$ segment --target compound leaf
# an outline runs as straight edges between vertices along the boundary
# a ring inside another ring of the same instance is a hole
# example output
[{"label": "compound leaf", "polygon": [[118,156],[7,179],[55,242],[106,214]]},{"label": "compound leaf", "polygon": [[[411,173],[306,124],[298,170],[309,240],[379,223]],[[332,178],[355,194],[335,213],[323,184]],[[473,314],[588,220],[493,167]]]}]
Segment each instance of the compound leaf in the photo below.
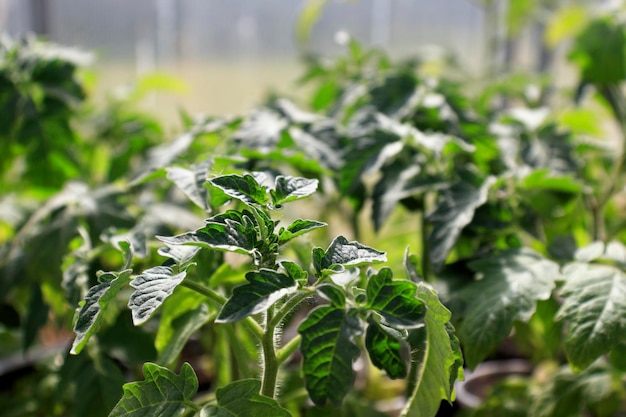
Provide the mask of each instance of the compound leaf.
[{"label": "compound leaf", "polygon": [[313,230],[327,226],[327,224],[325,223],[312,220],[297,219],[286,228],[287,229],[282,229],[279,234],[279,244],[283,244],[294,238],[309,232]]},{"label": "compound leaf", "polygon": [[275,189],[270,192],[272,197],[273,203],[276,206],[289,202],[304,198],[312,194],[317,190],[318,184],[318,179],[310,179],[280,175],[276,177],[275,184]]},{"label": "compound leaf", "polygon": [[410,362],[410,349],[408,344],[397,330],[378,324],[374,320],[370,320],[366,333],[365,343],[371,362],[380,369],[385,371],[391,379],[404,378],[407,376],[408,367]]},{"label": "compound leaf", "polygon": [[136,290],[131,294],[128,306],[132,311],[133,323],[137,326],[144,324],[155,312],[165,300],[184,279],[186,275],[185,270],[175,275],[171,268],[166,266],[157,266],[144,271],[141,275],[137,276],[130,284]]},{"label": "compound leaf", "polygon": [[335,405],[339,405],[354,383],[355,375],[351,364],[360,356],[360,348],[352,341],[354,337],[362,332],[356,309],[348,311],[331,306],[321,306],[312,311],[304,322],[299,326],[298,331],[302,337],[301,350],[303,357],[303,370],[305,381],[305,385],[311,398],[316,405],[322,406],[329,402]]},{"label": "compound leaf", "polygon": [[471,262],[468,267],[482,275],[482,279],[476,280],[462,289],[459,294],[459,299],[466,304],[459,330],[468,366],[472,368],[488,355],[511,331],[514,320],[528,321],[535,311],[538,300],[547,300],[550,296],[556,280],[560,278],[559,266],[530,249],[522,248],[491,255],[487,258]]},{"label": "compound leaf", "polygon": [[465,182],[454,183],[449,189],[443,191],[435,211],[428,215],[428,220],[433,224],[433,228],[428,238],[431,262],[436,269],[440,268],[456,242],[463,228],[472,221],[475,210],[486,202],[489,189],[496,179],[490,176],[479,189],[470,184]]},{"label": "compound leaf", "polygon": [[100,283],[90,288],[86,295],[84,300],[77,313],[74,329],[76,336],[71,349],[71,354],[76,354],[80,353],[90,337],[97,331],[100,324],[101,316],[102,311],[122,288],[130,281],[130,277],[132,270],[128,269],[119,273],[113,272],[106,272],[99,275],[98,279]]},{"label": "compound leaf", "polygon": [[291,414],[286,409],[282,408],[276,400],[259,394],[261,387],[261,381],[254,379],[243,379],[229,384],[216,390],[217,405],[207,405],[200,413],[200,417],[291,417]]},{"label": "compound leaf", "polygon": [[291,276],[274,271],[270,269],[260,269],[262,270],[248,272],[245,276],[249,283],[239,286],[233,290],[233,294],[222,308],[217,318],[216,322],[226,323],[240,320],[250,315],[259,313],[264,311],[281,298],[286,295],[297,291],[297,283]]},{"label": "compound leaf", "polygon": [[[442,400],[446,400],[450,402],[454,400],[453,386],[457,379],[463,379],[463,360],[458,341],[454,335],[454,330],[449,322],[451,314],[440,301],[435,291],[424,282],[417,285],[417,296],[425,302],[427,309],[425,320],[425,326],[426,338],[420,338],[419,346],[411,346],[415,353],[413,366],[419,367],[416,373],[416,380],[410,382],[414,384],[412,393],[401,415],[403,417],[432,417],[436,415]],[[412,330],[422,332],[423,329]]]},{"label": "compound leaf", "polygon": [[393,274],[390,268],[384,267],[377,274],[370,276],[366,291],[368,302],[368,307],[376,311],[381,314],[386,325],[405,329],[418,327],[423,325],[423,319],[426,311],[426,307],[422,301],[415,297],[417,285],[410,281],[404,280],[392,281]]},{"label": "compound leaf", "polygon": [[568,328],[565,344],[565,349],[571,364],[576,371],[587,367],[600,356],[609,352],[618,345],[626,331],[626,275],[619,269],[606,265],[593,265],[578,263],[569,265],[564,270],[565,282],[559,294],[565,299],[556,317],[559,320],[568,320]]},{"label": "compound leaf", "polygon": [[253,176],[249,174],[245,174],[242,176],[234,174],[217,177],[209,180],[211,184],[221,189],[226,194],[231,197],[235,198],[247,204],[253,204],[264,205],[268,203],[267,189],[263,186],[261,186]]},{"label": "compound leaf", "polygon": [[142,370],[146,381],[128,383],[123,386],[124,394],[108,417],[147,417],[151,416],[170,417],[179,416],[186,408],[186,403],[191,401],[192,397],[196,394],[198,387],[198,380],[192,368],[188,363],[184,363],[178,376],[168,369],[152,363],[145,363]]}]

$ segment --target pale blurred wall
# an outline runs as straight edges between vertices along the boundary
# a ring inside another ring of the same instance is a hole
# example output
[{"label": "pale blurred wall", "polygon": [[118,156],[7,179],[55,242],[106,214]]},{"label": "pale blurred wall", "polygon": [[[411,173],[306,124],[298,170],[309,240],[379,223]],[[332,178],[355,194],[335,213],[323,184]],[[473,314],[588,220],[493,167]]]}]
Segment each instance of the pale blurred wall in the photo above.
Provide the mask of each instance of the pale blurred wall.
[{"label": "pale blurred wall", "polygon": [[[169,107],[182,106],[191,110],[218,113],[238,112],[258,102],[270,86],[284,92],[303,70],[299,62],[300,49],[295,40],[294,25],[306,0],[0,0],[0,28],[15,37],[34,30],[59,43],[82,47],[97,52],[101,83],[106,91],[114,84],[131,80],[135,75],[161,69],[174,73],[190,85],[189,94],[169,100]],[[473,0],[366,0],[352,1],[330,0],[313,32],[308,49],[314,52],[330,55],[340,53],[341,47],[334,42],[334,33],[343,29],[365,44],[383,46],[395,56],[413,55],[428,45],[438,45],[457,55],[462,63],[472,72],[479,71],[483,49],[483,11]]]}]

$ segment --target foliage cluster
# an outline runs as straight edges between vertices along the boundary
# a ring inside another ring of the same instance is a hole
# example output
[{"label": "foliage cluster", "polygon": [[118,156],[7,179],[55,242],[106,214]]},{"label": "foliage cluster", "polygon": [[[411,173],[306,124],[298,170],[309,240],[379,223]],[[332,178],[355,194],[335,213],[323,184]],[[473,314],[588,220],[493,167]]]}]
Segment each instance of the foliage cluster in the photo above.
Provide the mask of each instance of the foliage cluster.
[{"label": "foliage cluster", "polygon": [[[624,412],[626,298],[624,204],[624,175],[626,27],[616,16],[593,19],[577,36],[570,55],[581,75],[574,97],[577,106],[610,115],[620,140],[604,142],[579,133],[586,110],[571,109],[567,118],[545,104],[544,97],[502,81],[474,96],[451,78],[425,76],[418,61],[393,63],[380,51],[364,50],[351,39],[345,55],[330,62],[312,60],[302,81],[313,87],[307,111],[284,98],[274,98],[245,116],[227,118],[185,117],[186,132],[170,142],[154,145],[161,130],[148,117],[137,118],[120,103],[98,116],[75,107],[85,96],[73,63],[61,55],[38,53],[33,43],[6,45],[3,50],[0,101],[7,115],[1,171],[8,190],[41,189],[32,199],[53,194],[37,207],[17,193],[2,198],[3,214],[0,256],[2,354],[28,349],[47,332],[73,327],[76,338],[56,361],[38,361],[38,373],[14,388],[23,394],[0,397],[0,415],[136,415],[308,415],[381,416],[384,400],[399,399],[402,416],[435,416],[442,400],[454,401],[454,383],[463,379],[463,364],[471,370],[490,358],[506,355],[506,345],[535,365],[533,374],[496,386],[491,397],[469,415],[560,416],[614,416]],[[387,253],[359,242],[368,237],[394,240]],[[420,255],[412,254],[403,243],[410,243]]]}]

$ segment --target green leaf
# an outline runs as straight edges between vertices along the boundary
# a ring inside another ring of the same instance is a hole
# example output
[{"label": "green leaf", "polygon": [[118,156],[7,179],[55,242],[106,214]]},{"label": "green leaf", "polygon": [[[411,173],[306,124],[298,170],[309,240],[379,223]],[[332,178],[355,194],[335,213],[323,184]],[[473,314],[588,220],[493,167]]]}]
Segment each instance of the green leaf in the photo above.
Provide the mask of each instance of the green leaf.
[{"label": "green leaf", "polygon": [[191,170],[178,167],[166,167],[167,178],[171,181],[195,204],[206,211],[210,208],[207,200],[208,192],[204,185],[206,183],[208,172],[208,164],[205,164],[195,167]]},{"label": "green leaf", "polygon": [[408,367],[410,362],[410,349],[408,344],[397,330],[378,324],[373,320],[369,320],[369,324],[366,333],[365,343],[371,362],[380,369],[385,371],[391,379],[404,378],[407,376]]},{"label": "green leaf", "polygon": [[438,270],[445,261],[447,256],[455,244],[463,228],[471,222],[477,208],[486,203],[489,189],[495,181],[495,177],[489,177],[480,188],[476,188],[470,184],[463,182],[454,183],[449,189],[442,192],[436,210],[428,215],[428,220],[433,224],[433,228],[428,238],[429,251],[432,264]]},{"label": "green leaf", "polygon": [[461,313],[462,321],[459,328],[459,334],[464,346],[464,351],[468,366],[472,369],[505,339],[511,331],[514,320],[527,322],[535,312],[537,300],[547,300],[560,276],[558,265],[526,247],[493,254],[489,257],[469,263],[469,267],[481,277],[459,291],[458,297],[465,306],[465,310]]},{"label": "green leaf", "polygon": [[303,282],[304,285],[308,279],[308,273],[303,270],[299,265],[293,262],[289,261],[281,261],[280,264],[291,278],[296,281]]},{"label": "green leaf", "polygon": [[131,294],[128,306],[132,311],[133,323],[137,326],[144,324],[156,311],[165,300],[184,279],[186,275],[185,270],[175,275],[171,268],[166,266],[159,266],[148,269],[129,283],[136,290]]},{"label": "green leaf", "polygon": [[370,247],[363,245],[356,241],[348,242],[346,238],[342,236],[337,236],[331,243],[325,252],[319,248],[313,249],[313,258],[315,267],[318,273],[324,270],[330,269],[334,265],[340,265],[344,267],[352,267],[379,262],[383,262],[387,260],[385,252],[379,251]]},{"label": "green leaf", "polygon": [[[453,401],[454,397],[453,389],[455,381],[463,379],[463,361],[460,348],[450,323],[451,314],[439,300],[435,291],[425,283],[420,283],[417,288],[417,297],[424,301],[427,307],[425,322],[426,338],[417,346],[410,346],[415,350],[413,366],[417,366],[416,379],[410,382],[415,385],[401,416],[404,417],[432,417],[436,415],[442,400]],[[411,332],[423,332],[422,328]]]},{"label": "green leaf", "polygon": [[191,336],[205,324],[210,318],[209,310],[207,304],[202,304],[195,309],[188,311],[171,321],[171,327],[174,329],[168,343],[158,356],[157,362],[164,365],[169,365],[175,361]]},{"label": "green leaf", "polygon": [[322,406],[329,402],[335,405],[339,405],[354,383],[355,375],[352,364],[360,354],[360,348],[353,342],[353,338],[362,332],[356,309],[347,311],[331,306],[321,306],[312,311],[307,318],[298,328],[302,340],[300,349],[303,356],[303,371],[307,390],[314,403]]},{"label": "green leaf", "polygon": [[415,328],[423,325],[423,320],[426,310],[424,303],[415,296],[417,286],[413,282],[405,280],[399,280],[393,281],[393,275],[390,268],[384,267],[377,274],[373,275],[369,278],[366,290],[368,302],[367,306],[381,314],[385,324],[391,327],[402,328],[406,329]]},{"label": "green leaf", "polygon": [[520,185],[523,190],[548,190],[576,194],[582,192],[583,187],[581,183],[571,176],[559,176],[551,175],[550,169],[546,168],[538,169],[528,175],[521,181]]},{"label": "green leaf", "polygon": [[227,302],[222,308],[217,318],[216,322],[226,323],[240,320],[250,315],[256,314],[264,311],[281,298],[296,291],[298,287],[296,282],[291,276],[276,272],[270,269],[260,269],[262,270],[248,272],[245,276],[249,283],[238,287],[233,290],[233,294]]},{"label": "green leaf", "polygon": [[235,198],[247,204],[253,204],[264,205],[268,203],[267,189],[263,186],[261,186],[253,176],[249,174],[245,174],[242,176],[234,174],[217,177],[209,180],[211,184],[219,188],[231,197]]},{"label": "green leaf", "polygon": [[279,244],[284,244],[296,237],[317,229],[328,225],[325,223],[312,220],[297,219],[292,223],[285,229],[281,229],[279,236]]},{"label": "green leaf", "polygon": [[591,265],[579,263],[567,265],[564,270],[565,282],[560,291],[560,295],[564,300],[562,305],[556,316],[557,320],[564,320],[568,321],[565,343],[565,349],[571,365],[576,370],[584,369],[600,356],[609,352],[621,342],[626,330],[626,275],[619,269],[605,265]]},{"label": "green leaf", "polygon": [[77,313],[74,329],[76,336],[71,349],[71,354],[77,354],[81,352],[88,340],[98,329],[101,319],[101,313],[121,289],[130,281],[130,276],[133,271],[129,269],[118,273],[114,272],[108,272],[100,273],[98,279],[100,283],[90,288],[86,295],[84,300]]},{"label": "green leaf", "polygon": [[28,307],[26,320],[23,327],[23,351],[26,352],[31,345],[35,342],[39,329],[47,323],[48,319],[49,307],[45,304],[40,284],[32,284],[30,294],[31,295]]},{"label": "green leaf", "polygon": [[200,414],[201,417],[291,417],[289,411],[281,407],[277,401],[271,398],[259,394],[261,387],[261,381],[254,379],[243,379],[229,384],[216,390],[217,405],[209,405],[203,408]]},{"label": "green leaf", "polygon": [[342,290],[333,285],[327,284],[323,284],[316,288],[316,290],[320,296],[329,301],[331,305],[337,308],[344,308],[346,304],[345,296]]},{"label": "green leaf", "polygon": [[275,189],[270,191],[274,205],[278,206],[283,204],[289,202],[304,198],[316,192],[318,185],[318,179],[310,179],[280,175],[275,178]]},{"label": "green leaf", "polygon": [[190,402],[198,388],[198,380],[192,368],[188,363],[184,363],[179,376],[168,369],[152,363],[147,363],[142,367],[145,381],[128,383],[123,386],[124,394],[108,417],[146,417],[150,416],[171,417],[178,416],[187,409],[186,403]]},{"label": "green leaf", "polygon": [[206,226],[193,232],[189,232],[171,237],[156,236],[157,238],[166,244],[171,246],[178,245],[190,245],[204,247],[222,251],[229,251],[247,255],[253,255],[258,241],[257,234],[256,222],[252,213],[246,210],[240,212],[233,210],[229,210],[226,212],[212,217],[207,220]]}]

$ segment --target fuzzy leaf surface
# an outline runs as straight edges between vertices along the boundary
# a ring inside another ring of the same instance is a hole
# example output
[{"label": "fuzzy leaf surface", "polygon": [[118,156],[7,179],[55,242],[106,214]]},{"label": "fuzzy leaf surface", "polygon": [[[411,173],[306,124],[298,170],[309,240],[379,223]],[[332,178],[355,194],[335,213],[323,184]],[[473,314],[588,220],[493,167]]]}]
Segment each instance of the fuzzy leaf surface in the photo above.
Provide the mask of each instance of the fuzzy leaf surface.
[{"label": "fuzzy leaf surface", "polygon": [[175,274],[171,268],[166,266],[158,266],[149,269],[143,272],[133,280],[130,284],[136,290],[131,294],[128,306],[132,311],[133,323],[137,326],[144,324],[155,312],[162,304],[165,300],[184,279],[186,275],[185,271]]},{"label": "fuzzy leaf surface", "polygon": [[512,329],[514,320],[527,322],[535,312],[537,300],[548,300],[555,285],[555,280],[560,278],[559,266],[530,249],[522,248],[493,254],[486,258],[471,262],[468,266],[474,271],[482,275],[482,279],[476,280],[464,287],[459,294],[459,298],[466,306],[458,333],[463,343],[468,366],[472,369],[505,339]]},{"label": "fuzzy leaf surface", "polygon": [[426,310],[424,303],[415,296],[417,286],[413,282],[405,280],[399,280],[393,281],[393,275],[390,268],[384,267],[376,274],[369,277],[366,293],[368,301],[368,307],[376,311],[381,314],[386,324],[392,327],[403,328],[408,329],[418,327],[423,325],[423,320]]},{"label": "fuzzy leaf surface", "polygon": [[262,269],[258,271],[253,271],[246,273],[245,277],[248,283],[235,288],[232,295],[221,310],[217,318],[216,322],[226,323],[240,320],[250,315],[256,314],[264,311],[281,298],[296,291],[298,287],[296,282],[291,276],[274,271],[270,269]]},{"label": "fuzzy leaf surface", "polygon": [[451,313],[440,301],[435,291],[426,284],[420,283],[417,288],[417,297],[424,301],[427,307],[425,321],[426,339],[418,346],[411,346],[417,353],[419,361],[414,361],[413,366],[418,366],[417,379],[414,383],[414,389],[401,415],[403,417],[432,417],[436,415],[442,400],[453,401],[454,397],[453,387],[456,380],[463,380],[463,361],[460,347],[450,323]]},{"label": "fuzzy leaf surface", "polygon": [[390,379],[404,378],[407,376],[408,368],[410,361],[410,349],[408,343],[404,340],[399,332],[393,329],[379,324],[372,320],[370,320],[366,333],[365,343],[371,362],[380,369],[385,371]]},{"label": "fuzzy leaf surface", "polygon": [[226,194],[247,204],[265,205],[269,201],[266,188],[260,185],[254,177],[249,174],[245,174],[242,176],[234,174],[217,177],[209,180],[211,184],[221,189]]},{"label": "fuzzy leaf surface", "polygon": [[179,167],[166,167],[167,178],[171,181],[196,205],[204,210],[209,210],[208,197],[208,190],[204,185],[207,179],[207,172],[208,165],[199,166],[194,169],[187,169]]},{"label": "fuzzy leaf surface", "polygon": [[171,237],[156,236],[157,238],[169,246],[178,245],[189,245],[210,248],[216,250],[229,251],[247,255],[252,254],[258,242],[257,238],[256,223],[253,219],[253,215],[248,211],[239,212],[234,210],[230,210],[213,217],[207,220],[207,224],[203,228]]},{"label": "fuzzy leaf surface", "polygon": [[132,270],[128,269],[119,273],[111,272],[102,273],[98,278],[100,283],[90,288],[87,293],[83,303],[78,311],[74,329],[76,336],[71,349],[71,354],[77,354],[81,352],[88,340],[98,329],[100,323],[102,311],[125,285],[130,281],[130,277]]},{"label": "fuzzy leaf surface", "polygon": [[556,317],[559,320],[566,320],[568,324],[568,329],[565,342],[565,350],[572,366],[577,370],[586,368],[600,356],[609,352],[621,342],[626,331],[626,275],[619,269],[606,265],[595,265],[577,263],[568,265],[564,270],[565,282],[559,294],[565,299]]},{"label": "fuzzy leaf surface", "polygon": [[124,394],[108,417],[150,417],[154,416],[165,417],[173,417],[180,416],[187,408],[185,403],[190,401],[197,391],[198,387],[198,380],[191,366],[187,363],[183,364],[179,376],[168,369],[152,363],[145,363],[142,370],[146,381],[128,383],[123,386]]},{"label": "fuzzy leaf surface", "polygon": [[302,339],[300,348],[303,356],[303,370],[306,387],[310,397],[316,405],[322,406],[329,402],[335,405],[339,405],[354,383],[355,375],[351,364],[360,356],[360,348],[353,342],[353,338],[362,332],[356,310],[348,311],[331,306],[321,306],[311,312],[305,321],[301,323],[298,329]]},{"label": "fuzzy leaf surface", "polygon": [[282,230],[279,234],[279,244],[283,244],[289,241],[294,238],[309,232],[313,230],[327,226],[327,224],[322,222],[311,220],[297,219],[289,225],[286,229]]},{"label": "fuzzy leaf surface", "polygon": [[476,209],[486,203],[489,189],[496,179],[492,177],[485,181],[480,188],[476,188],[472,185],[464,182],[455,183],[448,189],[442,192],[436,210],[428,215],[428,220],[433,224],[433,228],[428,238],[431,262],[437,270],[441,267],[455,244],[461,232],[472,220]]},{"label": "fuzzy leaf surface", "polygon": [[337,236],[331,243],[325,252],[319,248],[313,249],[313,259],[314,265],[318,273],[326,269],[337,269],[330,267],[338,265],[345,267],[350,267],[379,262],[384,262],[387,260],[385,252],[379,251],[355,241],[349,242],[344,236]]},{"label": "fuzzy leaf surface", "polygon": [[291,417],[291,414],[286,409],[282,408],[276,400],[259,394],[261,387],[261,381],[256,379],[243,379],[229,384],[216,390],[217,405],[210,405],[203,408],[200,414],[201,417]]},{"label": "fuzzy leaf surface", "polygon": [[276,206],[289,202],[304,198],[315,193],[318,187],[318,180],[287,176],[278,176],[275,181],[275,189],[270,191],[273,202]]}]

